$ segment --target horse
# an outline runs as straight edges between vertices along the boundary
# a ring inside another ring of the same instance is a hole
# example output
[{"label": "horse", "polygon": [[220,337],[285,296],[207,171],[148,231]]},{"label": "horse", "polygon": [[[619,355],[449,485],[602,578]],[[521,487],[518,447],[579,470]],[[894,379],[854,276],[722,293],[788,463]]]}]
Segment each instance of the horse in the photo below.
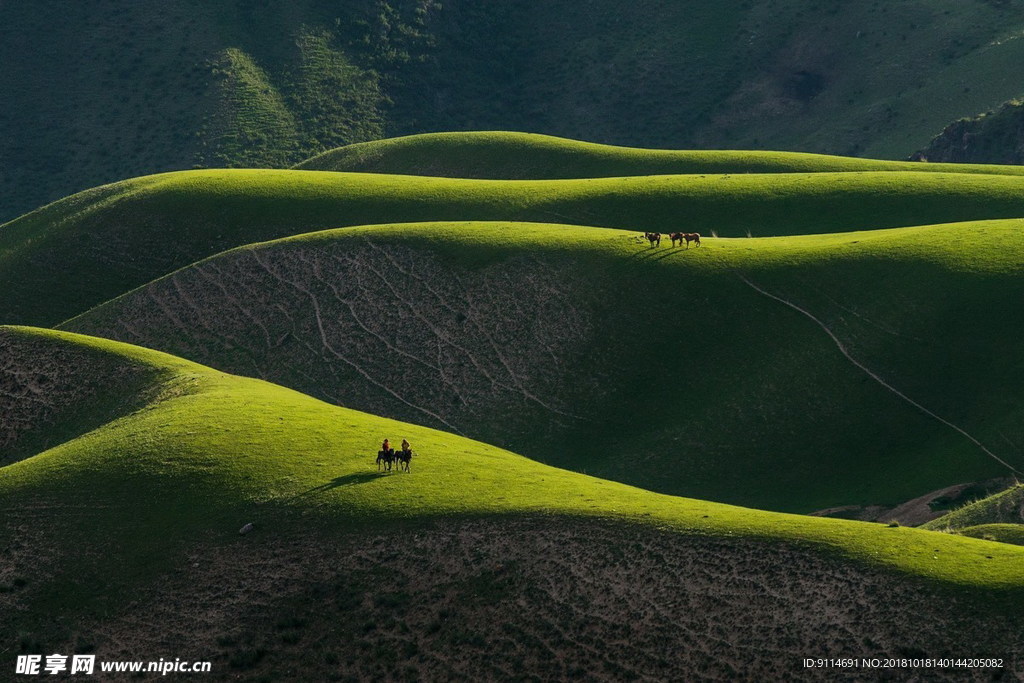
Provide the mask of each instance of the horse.
[{"label": "horse", "polygon": [[669,234],[669,236],[672,242],[672,246],[675,247],[677,240],[681,247],[685,238],[686,234],[681,232],[674,232]]},{"label": "horse", "polygon": [[391,471],[394,460],[395,462],[396,456],[393,448],[386,451],[382,450],[378,451],[376,462],[378,467],[378,471],[380,471],[383,462],[385,471]]},{"label": "horse", "polygon": [[650,243],[651,247],[660,246],[661,234],[656,232],[645,232],[644,235]]},{"label": "horse", "polygon": [[681,236],[685,239],[687,248],[688,248],[691,241],[695,242],[697,247],[699,247],[701,243],[700,240],[700,233],[685,233]]},{"label": "horse", "polygon": [[397,463],[397,467],[399,471],[410,472],[410,465],[413,455],[413,451],[409,450],[408,451],[402,450],[395,453],[394,457]]}]

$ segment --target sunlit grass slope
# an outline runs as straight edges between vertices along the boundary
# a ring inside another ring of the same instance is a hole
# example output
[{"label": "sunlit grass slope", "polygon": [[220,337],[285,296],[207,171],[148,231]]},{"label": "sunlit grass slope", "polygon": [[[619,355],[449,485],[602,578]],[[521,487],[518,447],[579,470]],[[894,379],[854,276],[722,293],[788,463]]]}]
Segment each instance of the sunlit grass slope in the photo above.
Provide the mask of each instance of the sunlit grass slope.
[{"label": "sunlit grass slope", "polygon": [[1024,177],[966,174],[882,172],[787,174],[690,175],[534,181],[498,181],[304,171],[220,170],[183,172],[144,177],[92,190],[53,204],[0,227],[0,322],[52,325],[174,269],[233,246],[325,228],[374,223],[438,220],[510,220],[556,222],[637,230],[688,230],[725,236],[803,234],[927,224],[950,221],[1024,216]]},{"label": "sunlit grass slope", "polygon": [[986,497],[957,509],[924,525],[926,529],[950,529],[959,530],[982,525],[1024,524],[1024,486],[1018,485],[999,493]]},{"label": "sunlit grass slope", "polygon": [[1024,464],[1007,442],[1023,441],[1024,336],[1018,311],[1023,296],[1024,234],[1021,220],[1008,220],[823,235],[744,239],[705,238],[701,248],[651,248],[628,232],[559,225],[495,223],[436,223],[359,227],[320,232],[236,249],[159,280],[66,323],[66,329],[152,346],[233,372],[260,376],[343,405],[464,434],[557,465],[663,492],[778,510],[807,512],[843,504],[896,504],[948,485],[1006,475]]},{"label": "sunlit grass slope", "polygon": [[687,174],[895,171],[1024,175],[1024,166],[1000,165],[906,162],[789,152],[722,150],[674,150],[635,148],[591,143],[545,135],[497,131],[473,131],[424,134],[358,143],[330,150],[296,165],[297,169],[497,179],[545,179]]},{"label": "sunlit grass slope", "polygon": [[1024,524],[1004,523],[994,523],[967,527],[956,531],[959,535],[1010,544],[1024,546]]},{"label": "sunlit grass slope", "polygon": [[[61,570],[73,574],[78,564],[109,570],[102,580],[109,586],[138,580],[140,570],[160,552],[200,533],[223,539],[248,520],[266,527],[296,511],[308,511],[306,526],[335,528],[394,520],[428,519],[439,516],[507,516],[537,513],[575,517],[613,517],[703,535],[774,539],[911,575],[981,589],[1020,589],[1024,584],[1024,549],[954,536],[864,523],[770,513],[661,495],[548,467],[504,450],[459,437],[329,405],[270,383],[224,374],[146,349],[66,333],[7,327],[4,333],[54,345],[79,345],[123,356],[126,363],[150,364],[159,378],[159,394],[143,409],[43,453],[0,470],[0,500],[7,510],[32,509],[47,501],[49,541],[56,547],[76,548],[72,540],[88,535],[89,553],[69,552]],[[418,453],[411,475],[377,476],[373,462],[377,442],[384,436],[410,438]]]}]

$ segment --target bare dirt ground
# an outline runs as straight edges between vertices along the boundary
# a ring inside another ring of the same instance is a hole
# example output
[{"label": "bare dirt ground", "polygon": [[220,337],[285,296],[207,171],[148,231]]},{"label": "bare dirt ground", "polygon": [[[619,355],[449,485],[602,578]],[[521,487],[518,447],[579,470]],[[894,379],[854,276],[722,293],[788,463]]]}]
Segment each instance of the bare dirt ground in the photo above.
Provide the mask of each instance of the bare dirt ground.
[{"label": "bare dirt ground", "polygon": [[846,505],[808,513],[813,516],[832,517],[885,523],[896,522],[904,526],[919,526],[947,514],[952,509],[1011,487],[1016,481],[1012,478],[999,478],[980,482],[958,484],[937,490],[892,507]]},{"label": "bare dirt ground", "polygon": [[[0,468],[74,437],[115,417],[125,405],[120,401],[104,402],[104,393],[142,378],[142,371],[128,364],[103,358],[97,354],[83,353],[73,347],[17,337],[8,332],[0,331]],[[66,428],[56,433],[46,433],[46,427],[61,421]],[[35,436],[31,444],[21,443],[25,437]]]},{"label": "bare dirt ground", "polygon": [[[804,669],[803,657],[1009,656],[1021,652],[1022,636],[1009,620],[979,619],[969,598],[953,598],[935,588],[786,545],[688,536],[620,523],[549,519],[443,521],[421,526],[334,534],[262,528],[225,546],[197,544],[183,563],[107,618],[82,621],[73,638],[91,643],[102,659],[190,658],[214,661],[210,680],[672,680],[988,680],[1013,679],[1011,671],[828,671]],[[1019,673],[1022,662],[1006,659]]]},{"label": "bare dirt ground", "polygon": [[577,377],[570,383],[563,381],[594,330],[570,272],[544,259],[525,256],[475,271],[452,268],[428,252],[374,242],[369,236],[360,244],[278,248],[267,254],[255,249],[232,253],[188,269],[132,293],[65,326],[69,329],[163,350],[230,372],[274,381],[337,404],[464,434],[503,411],[506,434],[528,433],[579,418],[567,412],[567,390],[580,397],[599,387],[598,378]]}]

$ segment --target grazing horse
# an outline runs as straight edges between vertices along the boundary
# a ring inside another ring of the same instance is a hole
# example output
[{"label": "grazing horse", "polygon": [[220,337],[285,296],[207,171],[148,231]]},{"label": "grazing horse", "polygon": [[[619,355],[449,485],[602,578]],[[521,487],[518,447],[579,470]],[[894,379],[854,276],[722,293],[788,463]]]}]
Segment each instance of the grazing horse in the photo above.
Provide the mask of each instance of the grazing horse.
[{"label": "grazing horse", "polygon": [[386,451],[384,450],[379,450],[376,460],[379,472],[382,469],[382,462],[386,471],[391,471],[393,463],[396,458],[396,456],[393,448]]},{"label": "grazing horse", "polygon": [[695,242],[697,247],[699,247],[701,243],[700,240],[700,233],[686,233],[681,236],[685,239],[687,248],[688,248],[691,241]]},{"label": "grazing horse", "polygon": [[651,247],[660,246],[661,234],[656,232],[645,232],[644,234],[646,238],[650,243]]},{"label": "grazing horse", "polygon": [[410,472],[410,465],[413,455],[413,451],[409,450],[403,450],[395,453],[394,457],[397,463],[397,467],[399,471]]},{"label": "grazing horse", "polygon": [[686,234],[681,232],[674,232],[669,234],[669,236],[672,242],[672,246],[675,247],[677,240],[680,246],[682,246]]}]

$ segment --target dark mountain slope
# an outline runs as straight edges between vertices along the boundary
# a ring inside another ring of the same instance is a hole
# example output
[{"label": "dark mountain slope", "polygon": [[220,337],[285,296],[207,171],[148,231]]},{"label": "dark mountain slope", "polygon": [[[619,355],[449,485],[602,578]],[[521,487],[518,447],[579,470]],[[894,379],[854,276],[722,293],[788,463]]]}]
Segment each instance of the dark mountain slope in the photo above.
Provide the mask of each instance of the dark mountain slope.
[{"label": "dark mountain slope", "polygon": [[1014,164],[1024,164],[1024,101],[1009,101],[996,110],[970,118],[961,119],[949,125],[924,148],[914,155],[914,159],[935,162]]},{"label": "dark mountain slope", "polygon": [[0,126],[0,221],[81,189],[137,175],[202,166],[283,166],[340,145],[396,134],[465,129],[527,130],[610,143],[678,148],[766,148],[905,158],[951,119],[989,109],[1022,93],[1014,72],[1024,55],[1020,3],[982,0],[910,0],[898,3],[820,3],[813,0],[777,0],[752,4],[662,0],[570,2],[387,0],[269,0],[262,2],[174,0],[158,3],[100,0],[87,3],[42,0],[0,3],[0,90],[4,95]]}]

